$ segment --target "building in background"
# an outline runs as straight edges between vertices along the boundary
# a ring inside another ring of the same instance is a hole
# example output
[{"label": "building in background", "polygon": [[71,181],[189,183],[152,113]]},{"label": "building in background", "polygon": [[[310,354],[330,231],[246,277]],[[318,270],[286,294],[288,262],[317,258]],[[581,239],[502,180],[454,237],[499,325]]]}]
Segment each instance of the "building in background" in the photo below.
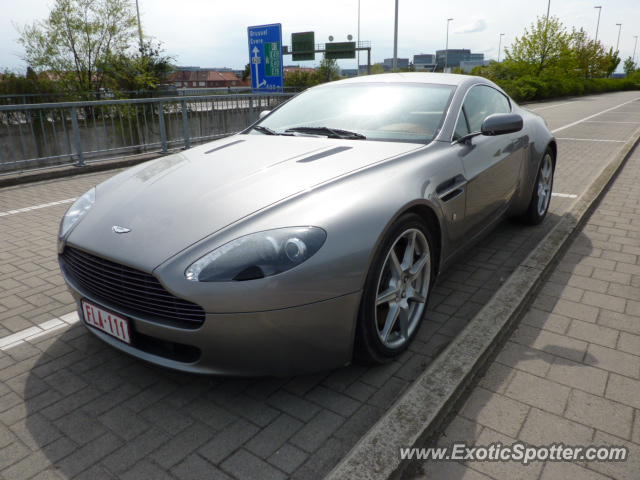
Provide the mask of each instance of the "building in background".
[{"label": "building in background", "polygon": [[433,72],[436,67],[436,62],[434,54],[427,54],[421,53],[413,56],[413,64],[415,72]]},{"label": "building in background", "polygon": [[[352,68],[354,69],[341,69],[340,73],[341,77],[353,77],[358,76],[358,69]],[[366,69],[365,72],[366,74]]]},{"label": "building in background", "polygon": [[436,50],[436,60],[437,68],[441,71],[444,67],[446,62],[447,67],[452,69],[460,66],[460,63],[464,61],[467,62],[471,61],[480,62],[484,61],[484,53],[473,53],[468,49],[449,49],[447,50]]},{"label": "building in background", "polygon": [[240,76],[231,69],[226,67],[220,68],[207,68],[189,66],[185,67],[177,67],[176,71],[171,74],[169,81],[179,88],[203,88],[232,87],[245,86]]},{"label": "building in background", "polygon": [[[408,69],[409,67],[409,59],[407,58],[398,58],[397,61],[397,68],[401,70],[404,69]],[[383,60],[383,65],[385,72],[389,72],[393,70],[393,58],[388,58]]]},{"label": "building in background", "polygon": [[464,61],[461,61],[459,66],[463,72],[468,73],[470,73],[473,69],[474,68],[480,66],[486,66],[491,62],[488,60],[466,60],[468,61],[462,60]]}]

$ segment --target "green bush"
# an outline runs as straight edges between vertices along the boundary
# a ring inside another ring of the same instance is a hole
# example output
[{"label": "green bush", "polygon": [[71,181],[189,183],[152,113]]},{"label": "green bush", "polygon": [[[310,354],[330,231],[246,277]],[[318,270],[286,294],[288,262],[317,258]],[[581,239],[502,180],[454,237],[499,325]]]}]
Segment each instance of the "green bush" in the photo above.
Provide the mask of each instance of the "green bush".
[{"label": "green bush", "polygon": [[616,91],[640,89],[640,75],[636,74],[629,77],[620,79],[608,78],[599,78],[591,79],[564,77],[536,77],[527,75],[513,79],[491,79],[502,88],[515,100],[520,102],[546,99],[565,96],[577,96],[598,93]]}]

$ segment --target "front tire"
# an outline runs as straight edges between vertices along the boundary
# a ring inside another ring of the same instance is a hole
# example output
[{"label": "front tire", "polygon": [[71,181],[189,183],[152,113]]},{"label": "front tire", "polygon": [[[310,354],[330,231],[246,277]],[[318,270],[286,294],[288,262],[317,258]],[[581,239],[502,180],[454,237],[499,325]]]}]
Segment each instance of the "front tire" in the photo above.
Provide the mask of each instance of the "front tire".
[{"label": "front tire", "polygon": [[526,224],[537,225],[541,223],[547,215],[551,198],[553,186],[555,164],[551,150],[547,150],[540,163],[530,203],[528,208],[522,218]]},{"label": "front tire", "polygon": [[432,234],[421,217],[415,214],[404,214],[385,236],[374,258],[367,276],[361,302],[357,323],[355,345],[355,358],[361,362],[379,364],[394,358],[406,350],[416,334],[425,312],[430,291],[435,277],[434,248],[436,244]]}]

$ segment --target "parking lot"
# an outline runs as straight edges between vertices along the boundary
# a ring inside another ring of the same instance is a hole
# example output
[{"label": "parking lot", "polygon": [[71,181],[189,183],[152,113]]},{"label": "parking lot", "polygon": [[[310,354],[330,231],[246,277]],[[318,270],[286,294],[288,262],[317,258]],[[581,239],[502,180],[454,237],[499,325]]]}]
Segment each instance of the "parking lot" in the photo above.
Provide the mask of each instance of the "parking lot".
[{"label": "parking lot", "polygon": [[80,324],[59,272],[56,257],[56,234],[60,218],[72,199],[116,172],[101,173],[8,188],[0,190],[0,475],[5,479],[54,478],[208,479],[225,478],[249,479],[320,478],[330,471],[486,302],[539,241],[640,126],[640,95],[636,92],[620,92],[530,105],[531,109],[545,117],[558,139],[559,157],[549,218],[535,229],[506,221],[444,275],[434,289],[426,319],[411,349],[396,361],[381,367],[349,366],[332,372],[285,379],[236,379],[200,377],[166,371],[125,356],[95,339]]}]

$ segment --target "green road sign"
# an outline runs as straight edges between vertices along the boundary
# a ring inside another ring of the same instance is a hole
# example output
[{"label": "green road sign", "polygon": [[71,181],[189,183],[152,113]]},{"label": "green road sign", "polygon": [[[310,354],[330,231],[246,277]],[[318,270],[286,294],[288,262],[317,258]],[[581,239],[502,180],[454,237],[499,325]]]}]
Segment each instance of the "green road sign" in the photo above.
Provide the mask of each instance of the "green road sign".
[{"label": "green road sign", "polygon": [[332,43],[326,43],[325,46],[326,52],[325,57],[329,59],[351,59],[355,58],[355,54],[356,42],[334,42]]},{"label": "green road sign", "polygon": [[265,68],[265,74],[268,76],[279,76],[281,72],[281,63],[280,44],[277,42],[264,42]]},{"label": "green road sign", "polygon": [[[292,49],[292,61],[298,61],[315,60],[315,45],[314,32],[301,32],[299,33],[293,33],[291,37]],[[298,52],[306,52],[304,53],[296,53]]]}]

